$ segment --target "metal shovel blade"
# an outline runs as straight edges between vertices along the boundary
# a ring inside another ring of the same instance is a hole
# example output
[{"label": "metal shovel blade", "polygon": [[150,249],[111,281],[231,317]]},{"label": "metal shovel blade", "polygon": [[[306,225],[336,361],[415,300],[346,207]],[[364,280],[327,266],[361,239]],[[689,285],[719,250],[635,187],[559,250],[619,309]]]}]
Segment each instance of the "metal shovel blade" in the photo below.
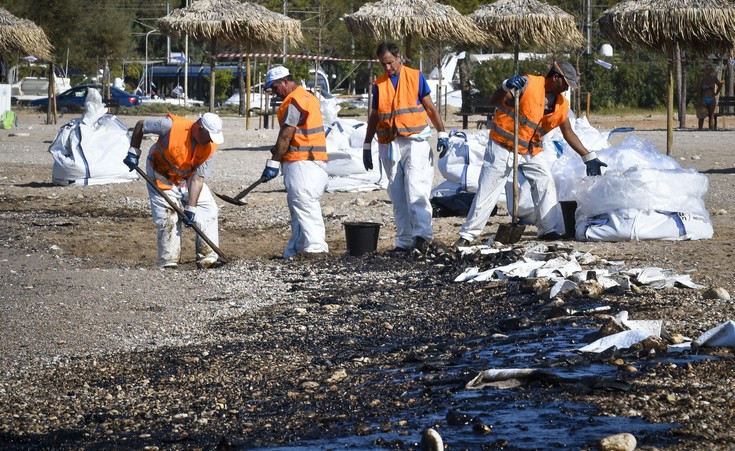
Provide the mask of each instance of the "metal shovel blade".
[{"label": "metal shovel blade", "polygon": [[219,193],[213,191],[214,194],[218,197],[224,201],[234,205],[241,206],[243,206],[247,204],[247,202]]},{"label": "metal shovel blade", "polygon": [[243,206],[247,204],[247,202],[240,200],[243,198],[252,190],[260,184],[264,182],[266,178],[262,177],[256,181],[244,190],[238,194],[234,197],[232,197],[214,192],[216,196],[225,201],[234,205]]},{"label": "metal shovel blade", "polygon": [[495,241],[505,244],[513,244],[518,242],[521,238],[525,230],[525,226],[518,224],[513,223],[509,224],[500,224],[497,231],[495,235]]}]

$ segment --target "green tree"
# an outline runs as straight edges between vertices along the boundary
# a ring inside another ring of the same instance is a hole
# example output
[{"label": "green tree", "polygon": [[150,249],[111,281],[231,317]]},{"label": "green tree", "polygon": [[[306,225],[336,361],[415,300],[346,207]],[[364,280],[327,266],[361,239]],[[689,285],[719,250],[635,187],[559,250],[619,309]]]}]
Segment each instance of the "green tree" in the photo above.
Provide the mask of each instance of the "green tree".
[{"label": "green tree", "polygon": [[[228,70],[218,69],[215,73],[215,99],[218,101],[225,101],[228,97],[227,93],[228,93],[231,87],[232,83],[234,79],[234,73],[232,70]],[[204,77],[207,85],[209,85],[210,81],[209,75]]]}]

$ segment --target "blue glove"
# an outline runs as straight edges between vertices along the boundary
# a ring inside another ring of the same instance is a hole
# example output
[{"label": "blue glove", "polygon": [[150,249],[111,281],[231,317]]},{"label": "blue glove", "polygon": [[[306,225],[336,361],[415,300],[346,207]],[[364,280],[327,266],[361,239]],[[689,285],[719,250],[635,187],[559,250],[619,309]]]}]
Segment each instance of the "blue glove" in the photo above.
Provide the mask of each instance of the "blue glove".
[{"label": "blue glove", "polygon": [[264,179],[264,182],[270,181],[272,179],[278,176],[280,169],[280,162],[268,159],[265,167],[261,177]]},{"label": "blue glove", "polygon": [[186,206],[184,211],[185,215],[186,216],[181,218],[181,219],[185,226],[187,228],[191,227],[194,223],[194,220],[196,215],[197,207],[195,206]]},{"label": "blue glove", "polygon": [[447,132],[439,132],[438,134],[437,151],[440,159],[444,157],[449,149],[449,145],[448,138],[449,136]]},{"label": "blue glove", "polygon": [[586,168],[586,176],[598,176],[602,175],[601,167],[606,167],[608,165],[598,159],[594,151],[586,154],[582,157]]},{"label": "blue glove", "polygon": [[526,83],[526,79],[523,75],[516,74],[502,82],[502,86],[503,90],[508,91],[513,89],[520,90],[524,87]]},{"label": "blue glove", "polygon": [[363,163],[366,170],[366,171],[374,169],[373,168],[371,144],[372,143],[363,143]]},{"label": "blue glove", "polygon": [[140,150],[130,146],[128,153],[124,159],[123,162],[129,169],[131,171],[135,170],[139,163],[139,158]]}]

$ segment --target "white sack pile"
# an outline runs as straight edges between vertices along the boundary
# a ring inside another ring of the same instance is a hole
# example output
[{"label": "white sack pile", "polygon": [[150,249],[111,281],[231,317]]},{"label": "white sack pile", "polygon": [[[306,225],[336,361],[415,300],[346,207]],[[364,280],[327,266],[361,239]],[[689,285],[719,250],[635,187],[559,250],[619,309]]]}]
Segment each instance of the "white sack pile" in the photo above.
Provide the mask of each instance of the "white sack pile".
[{"label": "white sack pile", "polygon": [[450,135],[449,142],[449,149],[446,155],[438,161],[439,170],[446,180],[433,188],[431,197],[440,197],[462,193],[476,193],[485,150],[489,137],[487,133],[466,133],[453,130]]},{"label": "white sack pile", "polygon": [[378,153],[378,144],[374,138],[372,145],[373,169],[369,171],[365,170],[362,157],[363,153],[362,147],[366,133],[367,123],[348,119],[337,119],[325,126],[328,162],[327,163],[327,171],[329,178],[327,192],[348,192],[369,191],[387,188],[387,178],[383,172]]},{"label": "white sack pile", "polygon": [[684,169],[672,158],[659,152],[652,143],[634,136],[629,136],[617,147],[610,147],[597,151],[598,157],[608,165],[601,177],[583,177],[585,169],[581,160],[566,143],[562,141],[563,153],[552,167],[559,200],[573,200],[577,202],[576,221],[576,240],[588,241],[669,240],[708,239],[713,236],[712,224],[704,203],[704,197],[708,188],[708,178],[694,169]]},{"label": "white sack pile", "polygon": [[[683,169],[674,159],[659,152],[652,143],[633,136],[627,137],[619,147],[612,147],[608,140],[611,134],[617,132],[630,132],[630,127],[602,133],[592,127],[586,118],[575,119],[570,111],[570,123],[586,148],[597,152],[599,158],[608,165],[600,177],[586,177],[585,166],[581,159],[564,140],[558,127],[543,138],[544,156],[548,159],[555,182],[558,201],[577,201],[575,239],[582,241],[601,241],[710,239],[713,234],[712,224],[704,204],[704,197],[708,188],[708,178],[694,170]],[[449,153],[439,161],[439,167],[446,180],[433,189],[432,196],[443,196],[465,192],[475,193],[489,132],[484,131],[472,133],[452,133]],[[524,224],[535,224],[535,217],[529,183],[520,175],[519,217]],[[512,210],[512,181],[510,178],[505,188],[508,211]],[[564,230],[564,224],[558,224],[558,230]]]},{"label": "white sack pile", "polygon": [[49,150],[54,160],[52,180],[55,185],[89,185],[127,182],[138,179],[137,172],[131,172],[123,162],[130,144],[127,127],[114,115],[107,114],[107,109],[103,106],[101,97],[97,89],[90,89],[87,95],[83,116],[71,121],[60,129]]}]

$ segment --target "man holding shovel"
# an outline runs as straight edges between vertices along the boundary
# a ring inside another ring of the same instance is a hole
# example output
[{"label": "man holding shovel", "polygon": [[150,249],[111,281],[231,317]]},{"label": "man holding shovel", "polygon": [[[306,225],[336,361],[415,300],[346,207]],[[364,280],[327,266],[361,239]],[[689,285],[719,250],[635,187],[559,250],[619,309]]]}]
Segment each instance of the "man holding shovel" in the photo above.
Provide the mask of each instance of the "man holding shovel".
[{"label": "man holding shovel", "polygon": [[[537,234],[540,239],[547,240],[561,239],[564,231],[556,228],[563,223],[552,176],[542,152],[541,138],[558,126],[561,130],[565,140],[583,159],[588,177],[601,175],[601,167],[608,166],[599,160],[595,153],[587,150],[573,130],[568,118],[569,102],[562,94],[570,88],[575,89],[579,88],[576,70],[568,61],[554,62],[546,77],[530,75],[521,76],[517,74],[506,80],[491,96],[490,101],[496,108],[479,180],[478,190],[471,206],[468,216],[459,233],[460,238],[454,243],[455,247],[470,245],[481,233],[495,205],[513,168],[514,139],[517,135],[518,168],[530,183],[536,218]],[[515,92],[519,93],[518,132],[514,133],[516,116],[514,97]]]},{"label": "man holding shovel", "polygon": [[[150,148],[146,165],[146,172],[150,181],[148,190],[153,218],[157,226],[158,255],[157,264],[164,268],[176,268],[179,262],[181,245],[181,222],[188,228],[195,225],[214,245],[218,247],[218,209],[211,192],[205,181],[211,171],[210,159],[219,145],[223,143],[222,122],[217,114],[207,113],[196,121],[169,114],[165,118],[140,120],[135,125],[131,139],[131,146],[124,162],[132,171],[137,168],[141,152],[140,148],[144,133],[158,134],[158,139]],[[202,269],[211,267],[218,262],[218,253],[196,234],[196,265]],[[165,196],[176,205],[183,205],[184,217],[180,216],[163,196]]]},{"label": "man holding shovel", "polygon": [[283,258],[290,258],[300,254],[312,256],[329,252],[320,201],[328,182],[328,175],[326,171],[327,153],[325,135],[319,100],[312,94],[294,81],[288,69],[282,66],[276,66],[267,71],[265,88],[284,99],[277,112],[280,128],[276,144],[271,150],[271,159],[267,160],[261,179],[266,182],[276,177],[282,168],[287,192],[287,203],[290,210],[292,235],[283,253]]}]

